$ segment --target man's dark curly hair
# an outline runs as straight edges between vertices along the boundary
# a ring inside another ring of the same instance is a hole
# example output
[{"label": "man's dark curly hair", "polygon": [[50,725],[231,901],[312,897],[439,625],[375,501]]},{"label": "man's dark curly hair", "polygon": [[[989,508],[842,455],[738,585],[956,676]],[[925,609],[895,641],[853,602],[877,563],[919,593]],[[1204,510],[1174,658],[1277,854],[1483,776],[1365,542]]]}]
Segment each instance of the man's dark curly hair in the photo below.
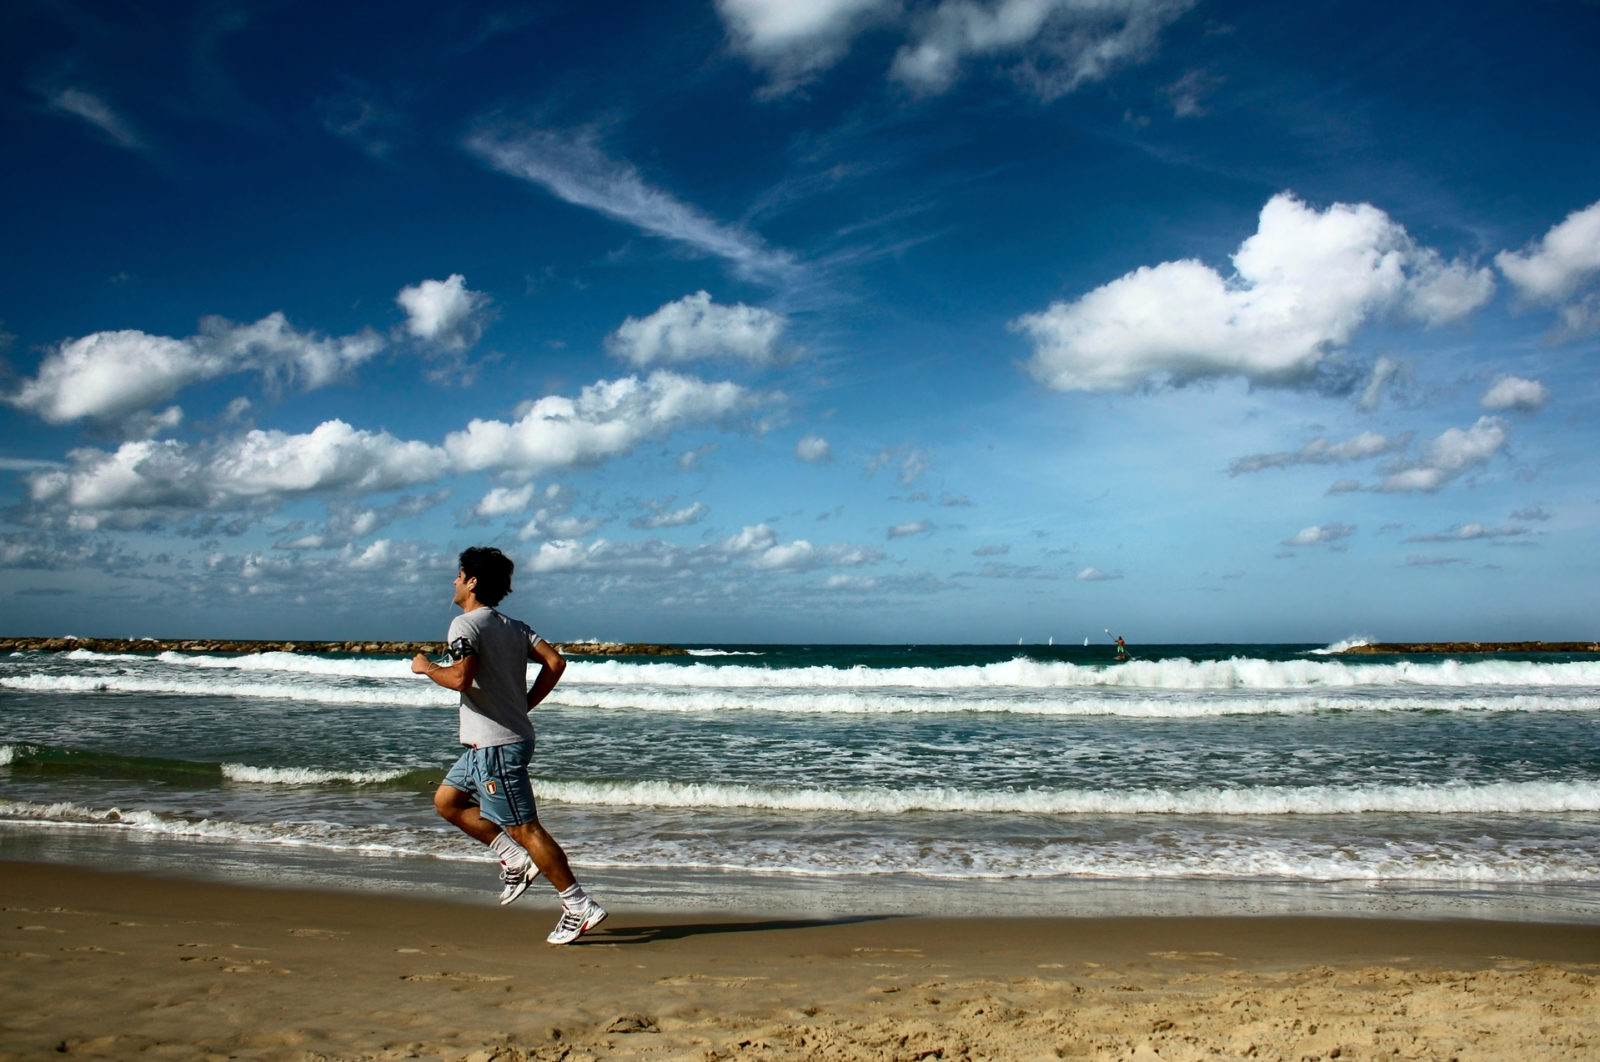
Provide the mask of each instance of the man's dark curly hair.
[{"label": "man's dark curly hair", "polygon": [[459,554],[459,569],[468,578],[477,579],[474,594],[478,600],[490,606],[498,605],[511,591],[511,582],[515,563],[497,548],[489,547],[471,547]]}]

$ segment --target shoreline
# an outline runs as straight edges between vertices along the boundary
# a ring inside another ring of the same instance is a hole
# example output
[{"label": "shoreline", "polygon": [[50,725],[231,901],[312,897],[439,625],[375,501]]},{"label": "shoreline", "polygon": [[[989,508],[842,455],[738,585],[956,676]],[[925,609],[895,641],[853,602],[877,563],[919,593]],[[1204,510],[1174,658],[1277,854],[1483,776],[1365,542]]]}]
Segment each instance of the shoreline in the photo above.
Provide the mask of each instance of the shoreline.
[{"label": "shoreline", "polygon": [[554,918],[553,900],[541,892],[505,909],[422,899],[263,888],[8,862],[0,879],[0,981],[9,1004],[0,1020],[0,1059],[76,1056],[228,1057],[288,1062],[320,1057],[491,1062],[598,1059],[865,1059],[1101,1057],[1418,1057],[1580,1059],[1600,1049],[1600,926],[1292,917],[934,918],[878,915],[864,896],[862,914],[843,917],[769,917],[623,908],[574,946],[550,949],[542,940]]}]

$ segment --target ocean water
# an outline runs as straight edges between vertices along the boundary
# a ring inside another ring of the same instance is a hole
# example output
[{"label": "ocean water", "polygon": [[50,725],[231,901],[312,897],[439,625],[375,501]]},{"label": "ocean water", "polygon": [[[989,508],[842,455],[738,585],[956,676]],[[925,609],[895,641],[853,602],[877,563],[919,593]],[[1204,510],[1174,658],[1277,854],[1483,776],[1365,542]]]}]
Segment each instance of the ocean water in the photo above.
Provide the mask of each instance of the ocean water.
[{"label": "ocean water", "polygon": [[[1349,657],[1316,646],[1224,645],[1134,647],[1135,659],[1119,664],[1105,646],[706,646],[672,658],[574,658],[554,695],[536,711],[535,787],[544,820],[590,885],[631,902],[748,908],[890,909],[953,912],[1347,910],[1600,920],[1600,660],[1592,656]],[[409,887],[481,897],[497,890],[492,858],[433,815],[429,796],[457,754],[455,695],[409,673],[406,658],[298,655],[119,655],[73,652],[0,656],[0,857],[123,862],[152,869],[359,888]]]}]

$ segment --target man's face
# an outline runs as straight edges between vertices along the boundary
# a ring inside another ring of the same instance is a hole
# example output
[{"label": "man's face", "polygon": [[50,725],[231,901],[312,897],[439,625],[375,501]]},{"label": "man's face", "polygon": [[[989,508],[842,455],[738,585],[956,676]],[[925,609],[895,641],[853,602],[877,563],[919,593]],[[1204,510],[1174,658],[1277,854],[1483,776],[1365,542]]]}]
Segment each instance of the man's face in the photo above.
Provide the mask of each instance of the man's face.
[{"label": "man's face", "polygon": [[475,586],[476,582],[475,578],[467,578],[463,572],[459,571],[454,581],[454,590],[453,603],[457,606],[462,606]]}]

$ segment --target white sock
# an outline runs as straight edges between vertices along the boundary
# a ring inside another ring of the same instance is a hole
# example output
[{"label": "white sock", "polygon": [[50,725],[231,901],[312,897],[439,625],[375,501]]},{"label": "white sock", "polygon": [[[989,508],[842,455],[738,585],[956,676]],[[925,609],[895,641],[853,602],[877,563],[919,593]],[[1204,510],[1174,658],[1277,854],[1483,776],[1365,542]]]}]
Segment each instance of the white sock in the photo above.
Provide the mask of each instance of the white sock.
[{"label": "white sock", "polygon": [[582,886],[576,882],[569,889],[559,892],[565,909],[578,910],[586,906],[589,900]]},{"label": "white sock", "polygon": [[489,845],[502,862],[510,866],[519,866],[530,857],[524,848],[512,839],[508,833],[501,831]]}]

